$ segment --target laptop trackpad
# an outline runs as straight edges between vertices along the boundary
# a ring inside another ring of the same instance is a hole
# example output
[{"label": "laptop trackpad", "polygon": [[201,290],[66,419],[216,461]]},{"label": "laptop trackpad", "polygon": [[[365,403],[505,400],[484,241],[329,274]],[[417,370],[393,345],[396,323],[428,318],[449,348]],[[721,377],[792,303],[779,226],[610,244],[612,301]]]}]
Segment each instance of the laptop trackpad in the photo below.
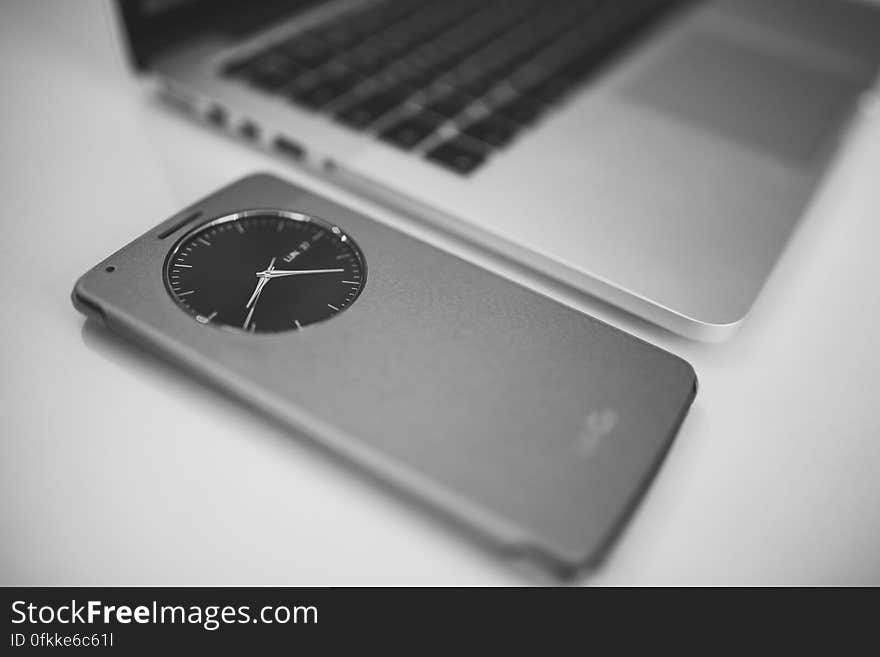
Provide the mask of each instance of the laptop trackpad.
[{"label": "laptop trackpad", "polygon": [[680,120],[684,120],[788,160],[806,163],[820,150],[826,138],[832,134],[851,103],[856,90],[851,84],[803,65],[717,38],[701,36],[690,39],[648,71],[629,88],[628,94]]}]

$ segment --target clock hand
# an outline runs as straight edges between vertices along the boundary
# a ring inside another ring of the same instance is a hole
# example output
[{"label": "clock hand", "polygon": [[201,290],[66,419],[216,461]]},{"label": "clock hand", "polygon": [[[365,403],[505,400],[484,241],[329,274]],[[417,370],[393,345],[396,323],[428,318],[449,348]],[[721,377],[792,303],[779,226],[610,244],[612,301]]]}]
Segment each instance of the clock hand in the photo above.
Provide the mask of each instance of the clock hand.
[{"label": "clock hand", "polygon": [[242,329],[247,330],[250,323],[256,307],[256,303],[250,309],[243,324]]},{"label": "clock hand", "polygon": [[258,282],[256,287],[251,297],[245,306],[245,308],[251,308],[256,305],[256,303],[263,289],[270,279],[267,277],[262,277]]},{"label": "clock hand", "polygon": [[[260,277],[253,293],[247,303],[245,307],[250,309],[243,324],[243,329],[247,330],[253,316],[258,300],[263,289],[270,279],[267,277]],[[272,258],[266,271],[266,272],[270,272],[274,270],[274,266],[275,258]]]},{"label": "clock hand", "polygon": [[327,273],[337,273],[346,271],[342,268],[338,268],[334,269],[297,270],[279,270],[269,269],[255,274],[262,279],[269,280],[267,279],[278,278],[288,276]]},{"label": "clock hand", "polygon": [[269,266],[265,272],[261,272],[257,274],[260,277],[253,293],[244,307],[249,308],[254,304],[255,304],[263,288],[269,279],[268,276],[262,276],[260,275],[274,270],[275,257],[270,262]]}]

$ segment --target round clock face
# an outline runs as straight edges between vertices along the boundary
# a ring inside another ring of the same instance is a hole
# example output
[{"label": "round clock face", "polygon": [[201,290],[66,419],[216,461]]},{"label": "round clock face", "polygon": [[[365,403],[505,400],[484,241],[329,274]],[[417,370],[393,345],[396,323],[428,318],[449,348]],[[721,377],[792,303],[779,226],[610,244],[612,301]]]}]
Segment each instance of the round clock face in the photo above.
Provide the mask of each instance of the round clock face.
[{"label": "round clock face", "polygon": [[179,305],[201,323],[212,324],[249,332],[276,332],[299,329],[310,324],[328,319],[349,307],[359,295],[365,283],[366,270],[362,255],[353,240],[338,228],[306,215],[278,210],[253,210],[225,216],[201,226],[184,237],[167,257],[165,276],[167,288]]}]

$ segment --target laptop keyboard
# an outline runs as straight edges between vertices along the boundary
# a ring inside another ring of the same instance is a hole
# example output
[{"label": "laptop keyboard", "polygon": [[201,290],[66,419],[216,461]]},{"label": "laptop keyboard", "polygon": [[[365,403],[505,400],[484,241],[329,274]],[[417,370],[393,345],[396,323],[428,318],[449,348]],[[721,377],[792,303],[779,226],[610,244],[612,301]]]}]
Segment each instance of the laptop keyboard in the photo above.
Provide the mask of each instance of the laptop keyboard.
[{"label": "laptop keyboard", "polygon": [[312,29],[222,63],[223,74],[302,107],[326,115],[353,130],[369,132],[385,143],[417,155],[459,174],[470,174],[537,120],[652,19],[678,2],[667,0],[388,0],[363,4]]}]

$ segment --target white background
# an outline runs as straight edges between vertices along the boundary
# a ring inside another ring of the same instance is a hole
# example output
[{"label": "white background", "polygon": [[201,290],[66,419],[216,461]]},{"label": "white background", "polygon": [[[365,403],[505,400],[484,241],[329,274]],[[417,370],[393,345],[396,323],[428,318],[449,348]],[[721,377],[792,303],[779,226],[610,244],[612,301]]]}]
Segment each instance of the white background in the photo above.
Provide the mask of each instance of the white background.
[{"label": "white background", "polygon": [[[269,170],[346,202],[386,222],[426,235],[390,213],[341,193],[271,158],[187,122],[150,100],[128,75],[112,40],[108,17],[96,2],[18,2],[0,3],[0,301],[0,584],[477,584],[522,584],[530,581],[424,514],[233,403],[83,321],[68,299],[77,276],[120,246],[202,195],[254,170]],[[701,378],[697,401],[654,484],[605,565],[584,584],[880,584],[880,116],[876,111],[861,123],[819,192],[742,331],[726,345],[689,342],[604,305],[555,293],[564,300],[691,361]]]}]

